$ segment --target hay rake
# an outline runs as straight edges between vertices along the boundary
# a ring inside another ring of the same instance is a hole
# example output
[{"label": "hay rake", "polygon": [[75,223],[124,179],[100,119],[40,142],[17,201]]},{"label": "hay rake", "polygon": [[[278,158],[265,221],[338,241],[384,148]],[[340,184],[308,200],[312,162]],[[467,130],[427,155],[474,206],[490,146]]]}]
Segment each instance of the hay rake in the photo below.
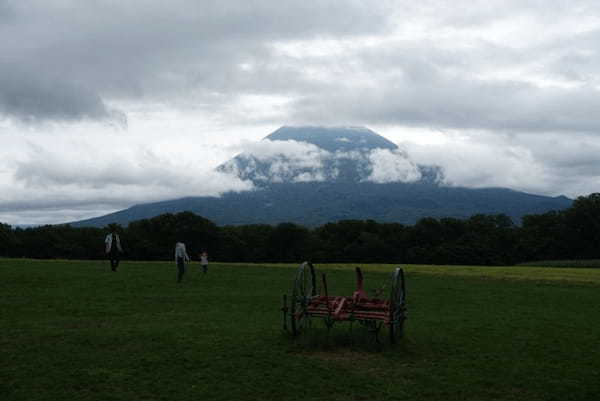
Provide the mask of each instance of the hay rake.
[{"label": "hay rake", "polygon": [[389,299],[382,299],[378,293],[374,298],[369,298],[363,287],[363,275],[360,268],[356,266],[356,289],[351,296],[332,296],[328,294],[328,289],[326,275],[322,274],[322,294],[317,294],[316,276],[313,264],[309,262],[303,262],[297,270],[291,295],[288,305],[287,295],[283,296],[283,323],[284,330],[289,331],[295,336],[300,335],[309,324],[310,320],[316,318],[322,319],[329,330],[337,322],[358,322],[366,327],[375,334],[378,342],[378,334],[383,325],[388,327],[390,343],[394,344],[402,337],[406,315],[406,291],[403,270],[398,267],[392,273]]}]

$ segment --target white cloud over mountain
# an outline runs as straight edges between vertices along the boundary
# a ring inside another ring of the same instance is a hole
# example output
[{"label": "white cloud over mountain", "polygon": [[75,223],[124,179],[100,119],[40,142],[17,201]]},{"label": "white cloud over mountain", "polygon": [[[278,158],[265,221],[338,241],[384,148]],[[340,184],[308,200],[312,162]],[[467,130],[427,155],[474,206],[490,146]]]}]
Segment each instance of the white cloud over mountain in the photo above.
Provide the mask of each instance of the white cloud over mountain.
[{"label": "white cloud over mountain", "polygon": [[194,152],[200,159],[183,158],[145,146],[117,146],[121,142],[116,135],[106,139],[116,145],[107,149],[102,147],[102,140],[98,147],[82,142],[57,142],[53,148],[50,138],[44,138],[42,146],[31,143],[24,146],[19,142],[13,147],[22,150],[19,155],[3,159],[0,163],[0,221],[9,221],[23,215],[29,224],[45,223],[53,218],[62,223],[124,208],[134,203],[170,199],[187,196],[217,196],[226,191],[252,189],[252,183],[243,181],[236,177],[215,171],[213,165],[203,162],[203,158],[209,159],[211,149]]},{"label": "white cloud over mountain", "polygon": [[328,151],[310,143],[292,140],[264,140],[250,145],[242,153],[223,165],[221,170],[246,180],[250,180],[261,183],[302,182],[336,180],[340,179],[340,172],[356,181],[370,181],[379,183],[400,182],[413,182],[421,179],[421,173],[417,165],[403,151],[395,149],[360,149],[345,151]]},{"label": "white cloud over mountain", "polygon": [[368,158],[371,164],[372,171],[366,180],[379,183],[400,182],[412,182],[420,180],[422,175],[416,164],[412,161],[402,152],[396,150],[382,149],[375,149],[369,153]]}]

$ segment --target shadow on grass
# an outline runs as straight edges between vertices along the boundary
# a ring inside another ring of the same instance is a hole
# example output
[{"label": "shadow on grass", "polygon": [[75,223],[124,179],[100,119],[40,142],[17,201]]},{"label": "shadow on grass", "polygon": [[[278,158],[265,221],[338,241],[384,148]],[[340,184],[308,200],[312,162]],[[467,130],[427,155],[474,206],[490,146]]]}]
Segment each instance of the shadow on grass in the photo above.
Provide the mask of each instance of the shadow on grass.
[{"label": "shadow on grass", "polygon": [[414,358],[417,354],[411,350],[411,342],[409,338],[405,337],[399,339],[396,344],[391,344],[387,327],[383,326],[377,331],[357,322],[337,322],[329,329],[322,319],[311,319],[305,329],[296,336],[286,333],[282,334],[286,340],[290,342],[290,351],[301,353],[319,353],[324,359],[343,360],[345,355],[359,356],[363,355],[392,354],[406,358]]}]

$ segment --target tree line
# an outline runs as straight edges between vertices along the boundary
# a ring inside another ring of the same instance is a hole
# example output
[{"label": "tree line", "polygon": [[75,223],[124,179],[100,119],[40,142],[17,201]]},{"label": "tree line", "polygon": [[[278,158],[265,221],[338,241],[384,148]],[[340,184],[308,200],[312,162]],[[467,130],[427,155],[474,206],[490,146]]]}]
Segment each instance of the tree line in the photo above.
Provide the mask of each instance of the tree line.
[{"label": "tree line", "polygon": [[345,220],[311,228],[291,223],[272,225],[261,224],[219,227],[209,220],[189,212],[162,215],[132,222],[126,227],[114,224],[101,228],[78,228],[67,225],[50,225],[28,228],[13,227],[0,223],[0,256],[11,257],[78,259],[104,259],[104,237],[110,230],[120,233],[124,250],[123,258],[134,260],[171,260],[175,241],[185,242],[192,259],[197,259],[200,252],[207,251],[211,259],[226,262],[300,262],[306,260],[317,262],[336,262],[495,265],[508,265],[529,261],[567,259],[600,259],[600,192],[575,199],[571,207],[565,210],[524,216],[519,226],[505,215],[475,215],[467,219],[447,218],[424,218],[411,226],[398,223],[379,223],[372,220]]}]

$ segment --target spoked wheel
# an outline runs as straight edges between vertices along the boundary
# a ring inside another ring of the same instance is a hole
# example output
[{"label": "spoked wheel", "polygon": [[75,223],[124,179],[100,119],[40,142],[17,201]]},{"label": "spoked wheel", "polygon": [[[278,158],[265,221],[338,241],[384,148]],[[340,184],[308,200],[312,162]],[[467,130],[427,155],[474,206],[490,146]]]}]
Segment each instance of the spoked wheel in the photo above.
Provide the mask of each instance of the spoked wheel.
[{"label": "spoked wheel", "polygon": [[316,287],[314,269],[311,263],[305,262],[298,268],[294,284],[290,306],[290,317],[292,333],[295,336],[301,333],[306,326],[309,318],[307,311],[307,309],[312,297],[316,295]]},{"label": "spoked wheel", "polygon": [[390,323],[389,327],[390,339],[390,344],[395,344],[403,335],[403,328],[406,317],[406,294],[403,270],[400,268],[396,268],[392,276],[392,285],[390,299]]}]

